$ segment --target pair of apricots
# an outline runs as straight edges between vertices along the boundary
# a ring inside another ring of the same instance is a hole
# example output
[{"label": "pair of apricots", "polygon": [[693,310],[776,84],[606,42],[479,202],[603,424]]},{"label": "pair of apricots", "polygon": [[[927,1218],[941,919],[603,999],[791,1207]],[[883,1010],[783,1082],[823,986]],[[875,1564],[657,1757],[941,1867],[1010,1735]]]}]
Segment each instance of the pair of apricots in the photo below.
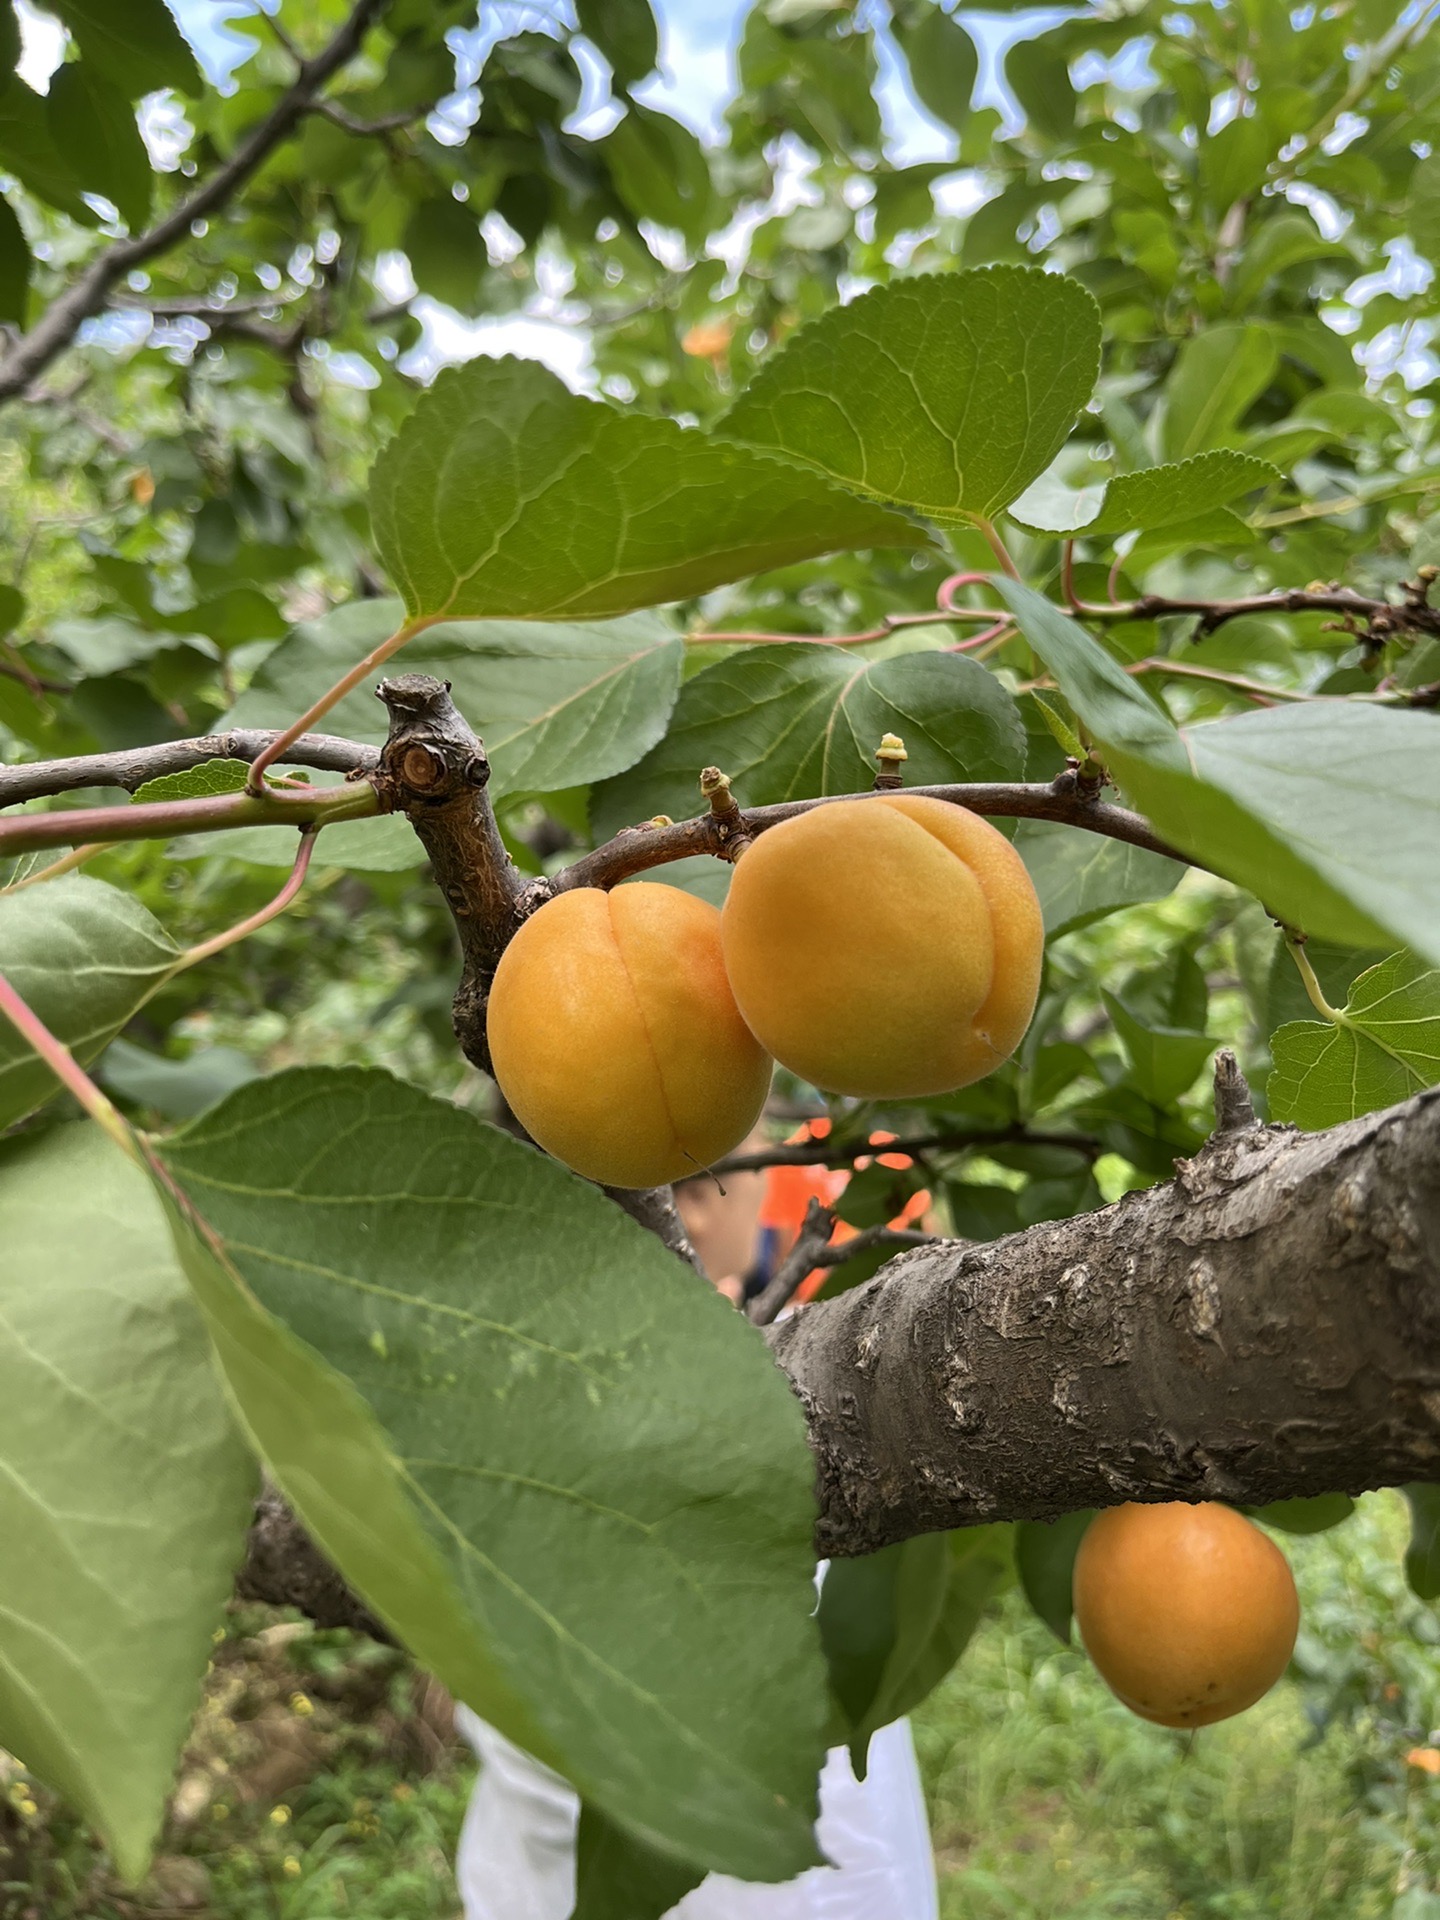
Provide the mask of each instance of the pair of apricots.
[{"label": "pair of apricots", "polygon": [[773,1059],[827,1091],[879,1099],[917,1098],[962,1088],[996,1069],[1019,1045],[1035,1008],[1043,950],[1042,912],[1023,862],[1000,832],[964,808],[894,791],[817,807],[763,832],[739,857],[723,912],[675,888],[644,882],[560,893],[524,923],[500,960],[488,1004],[488,1036],[496,1079],[518,1117],[539,1145],[586,1177],[615,1187],[651,1187],[702,1171],[746,1138],[763,1110]]}]

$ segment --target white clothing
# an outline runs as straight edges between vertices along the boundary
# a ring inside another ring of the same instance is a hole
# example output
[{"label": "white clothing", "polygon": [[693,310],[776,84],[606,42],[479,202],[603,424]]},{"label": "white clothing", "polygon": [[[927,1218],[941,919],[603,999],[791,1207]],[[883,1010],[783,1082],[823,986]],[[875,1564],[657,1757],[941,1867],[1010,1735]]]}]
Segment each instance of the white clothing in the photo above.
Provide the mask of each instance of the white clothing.
[{"label": "white clothing", "polygon": [[[819,1846],[834,1866],[811,1869],[783,1885],[752,1884],[713,1874],[671,1910],[667,1920],[938,1920],[938,1899],[927,1822],[908,1721],[901,1720],[877,1732],[870,1741],[867,1778],[856,1782],[845,1748],[832,1749],[820,1777]],[[456,1867],[467,1920],[569,1920],[575,1900],[579,1801],[570,1786],[462,1706],[457,1708],[457,1724],[483,1763],[464,1823]]]}]

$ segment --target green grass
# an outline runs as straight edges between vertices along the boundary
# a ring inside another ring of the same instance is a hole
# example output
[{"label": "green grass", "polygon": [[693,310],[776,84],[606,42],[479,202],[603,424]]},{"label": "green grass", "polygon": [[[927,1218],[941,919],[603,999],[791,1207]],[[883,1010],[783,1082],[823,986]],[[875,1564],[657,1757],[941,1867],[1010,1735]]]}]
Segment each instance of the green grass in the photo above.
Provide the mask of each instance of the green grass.
[{"label": "green grass", "polygon": [[[1333,1533],[1285,1542],[1300,1583],[1304,1620],[1296,1673],[1248,1715],[1195,1735],[1172,1734],[1135,1719],[1111,1697],[1080,1652],[1060,1645],[1012,1591],[980,1631],[959,1667],[914,1718],[929,1803],[946,1920],[1440,1920],[1440,1779],[1406,1760],[1440,1732],[1440,1628],[1434,1611],[1409,1595],[1400,1565],[1406,1530],[1399,1496],[1374,1495]],[[236,1615],[217,1655],[152,1882],[137,1895],[116,1886],[83,1826],[26,1774],[0,1765],[0,1920],[458,1920],[452,1858],[474,1769],[449,1732],[445,1705],[398,1654],[345,1634],[324,1634],[251,1608]]]}]

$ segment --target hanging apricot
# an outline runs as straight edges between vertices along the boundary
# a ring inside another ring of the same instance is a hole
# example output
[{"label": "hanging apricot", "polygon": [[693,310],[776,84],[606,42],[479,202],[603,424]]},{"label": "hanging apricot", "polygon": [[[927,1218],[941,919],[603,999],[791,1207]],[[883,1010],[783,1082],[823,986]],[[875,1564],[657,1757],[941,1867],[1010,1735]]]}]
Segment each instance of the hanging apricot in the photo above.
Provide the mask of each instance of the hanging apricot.
[{"label": "hanging apricot", "polygon": [[998,1067],[1020,1043],[1034,1010],[1044,949],[1040,906],[1025,866],[1005,837],[973,812],[932,798],[895,792],[821,805],[761,833],[736,866],[722,918],[725,962],[738,1006],[758,1041],[786,1067],[820,1088],[861,1097],[896,1099],[939,1094],[973,1083]]},{"label": "hanging apricot", "polygon": [[1073,1576],[1074,1611],[1082,1642],[1104,1681],[1124,1704],[1143,1718],[1175,1728],[1204,1726],[1239,1713],[1261,1698],[1283,1673],[1294,1647],[1300,1613],[1293,1578],[1285,1556],[1259,1527],[1230,1507],[1214,1503],[1125,1504],[1097,1515],[1081,1541]]},{"label": "hanging apricot", "polygon": [[641,881],[607,892],[582,888],[559,894],[524,923],[501,957],[488,1001],[487,1032],[497,1082],[518,1118],[538,1144],[576,1171],[603,1184],[635,1188],[657,1186],[700,1171],[744,1140],[761,1114],[772,1063],[739,1017],[721,954],[719,913],[713,906],[676,888]]}]

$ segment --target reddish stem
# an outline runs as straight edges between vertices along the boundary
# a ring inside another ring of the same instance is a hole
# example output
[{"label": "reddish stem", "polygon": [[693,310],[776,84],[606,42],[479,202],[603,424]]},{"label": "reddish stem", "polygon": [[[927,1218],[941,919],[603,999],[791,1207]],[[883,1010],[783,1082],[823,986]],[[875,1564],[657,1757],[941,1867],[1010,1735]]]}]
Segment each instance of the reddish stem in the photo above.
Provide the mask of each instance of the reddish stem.
[{"label": "reddish stem", "polygon": [[302,828],[300,843],[292,872],[281,889],[267,905],[229,929],[186,951],[175,968],[176,972],[194,965],[236,943],[283,912],[297,896],[306,878],[319,828]]},{"label": "reddish stem", "polygon": [[5,976],[0,972],[0,1012],[81,1106],[132,1159],[141,1159],[139,1147],[123,1116],[84,1071],[66,1046],[47,1028]]}]

